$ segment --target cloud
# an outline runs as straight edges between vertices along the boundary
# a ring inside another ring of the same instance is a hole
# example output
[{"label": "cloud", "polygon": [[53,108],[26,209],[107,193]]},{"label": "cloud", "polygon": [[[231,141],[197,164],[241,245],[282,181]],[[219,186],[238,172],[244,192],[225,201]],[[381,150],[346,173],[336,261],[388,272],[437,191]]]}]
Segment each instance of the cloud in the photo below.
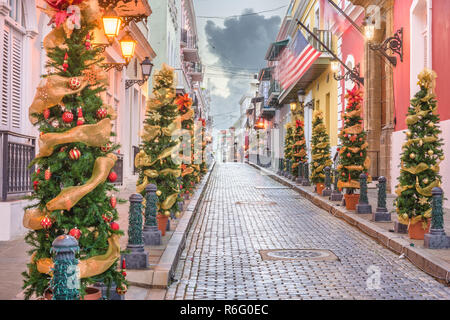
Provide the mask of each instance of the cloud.
[{"label": "cloud", "polygon": [[[275,41],[281,21],[280,16],[267,17],[257,14],[226,19],[222,26],[208,19],[205,27],[205,31],[207,43],[207,48],[210,54],[217,58],[216,62],[207,61],[207,66],[212,64],[226,68],[228,72],[222,73],[215,67],[208,68],[210,75],[206,74],[206,78],[211,77],[210,87],[212,94],[212,114],[222,114],[228,111],[235,117],[215,117],[215,123],[218,129],[230,127],[237,119],[239,115],[239,101],[243,94],[249,91],[251,78],[243,79],[234,73],[247,73],[249,74],[256,73],[268,63],[263,59],[271,42]],[[243,14],[253,13],[253,9],[245,9]],[[218,74],[226,78],[217,78]]]}]

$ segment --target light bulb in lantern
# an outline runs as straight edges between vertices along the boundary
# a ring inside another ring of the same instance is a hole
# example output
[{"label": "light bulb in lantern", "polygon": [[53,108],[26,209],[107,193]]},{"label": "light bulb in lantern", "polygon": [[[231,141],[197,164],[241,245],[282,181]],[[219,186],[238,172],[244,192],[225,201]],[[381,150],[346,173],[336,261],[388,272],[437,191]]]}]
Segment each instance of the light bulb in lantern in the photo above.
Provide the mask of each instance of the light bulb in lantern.
[{"label": "light bulb in lantern", "polygon": [[335,59],[331,61],[331,68],[334,73],[338,73],[339,71],[339,61]]},{"label": "light bulb in lantern", "polygon": [[122,23],[123,22],[121,18],[116,15],[113,10],[108,10],[102,18],[104,30],[104,32],[110,42],[112,42],[114,38],[118,36],[119,34]]},{"label": "light bulb in lantern", "polygon": [[135,50],[137,43],[137,41],[133,39],[128,31],[124,37],[120,40],[120,44],[123,58],[125,59],[125,61],[129,62],[134,55]]},{"label": "light bulb in lantern", "polygon": [[375,25],[371,23],[367,23],[364,28],[364,32],[366,40],[368,41],[372,41],[374,39],[375,33]]}]

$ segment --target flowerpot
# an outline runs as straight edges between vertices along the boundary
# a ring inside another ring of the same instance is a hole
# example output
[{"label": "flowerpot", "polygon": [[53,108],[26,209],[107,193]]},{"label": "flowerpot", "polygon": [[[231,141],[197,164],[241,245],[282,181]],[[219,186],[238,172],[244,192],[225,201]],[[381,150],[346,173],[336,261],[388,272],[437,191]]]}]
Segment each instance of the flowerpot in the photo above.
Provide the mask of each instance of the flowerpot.
[{"label": "flowerpot", "polygon": [[325,189],[325,185],[322,183],[317,183],[316,186],[316,190],[318,194],[318,195],[322,195],[322,191]]},{"label": "flowerpot", "polygon": [[[100,289],[92,287],[87,287],[86,289],[86,293],[83,299],[81,300],[99,300],[102,298],[102,294]],[[44,294],[45,300],[52,300],[53,294],[51,289],[47,289]]]},{"label": "flowerpot", "polygon": [[356,210],[356,207],[359,201],[360,194],[344,194],[345,201],[347,210]]},{"label": "flowerpot", "polygon": [[165,235],[167,229],[168,219],[170,217],[163,215],[157,215],[158,230],[160,230],[162,236],[166,236]]},{"label": "flowerpot", "polygon": [[424,238],[425,234],[429,233],[430,228],[431,224],[429,218],[426,222],[420,221],[416,223],[412,224],[410,224],[408,228],[408,232],[410,239],[417,240],[424,240]]}]

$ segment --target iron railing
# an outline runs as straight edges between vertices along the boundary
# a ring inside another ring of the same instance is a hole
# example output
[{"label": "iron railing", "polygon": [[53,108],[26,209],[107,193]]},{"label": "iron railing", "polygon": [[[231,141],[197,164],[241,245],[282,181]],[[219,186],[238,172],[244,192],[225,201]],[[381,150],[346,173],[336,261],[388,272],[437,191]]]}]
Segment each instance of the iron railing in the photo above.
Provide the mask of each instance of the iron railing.
[{"label": "iron railing", "polygon": [[1,170],[0,189],[1,201],[5,201],[11,196],[22,195],[32,191],[31,175],[33,171],[33,168],[28,168],[30,162],[34,159],[36,150],[36,139],[33,137],[20,134],[8,131],[0,131],[0,141],[1,145],[0,149],[2,153],[0,166]]},{"label": "iron railing", "polygon": [[[330,50],[333,50],[333,48],[332,33],[328,30],[320,30],[314,27],[313,32],[318,38],[319,38],[321,42],[327,46]],[[315,39],[310,35],[309,34],[308,39],[309,43],[317,50],[321,52],[327,52],[327,51],[324,46],[323,46]]]},{"label": "iron railing", "polygon": [[136,175],[138,172],[138,170],[136,166],[135,165],[135,161],[136,157],[140,150],[139,147],[133,146],[133,160],[132,158],[133,164],[133,175]]},{"label": "iron railing", "polygon": [[117,186],[122,186],[123,184],[123,155],[121,154],[115,153],[116,157],[117,155],[117,160],[113,168],[113,171],[117,174],[117,178],[115,182],[112,183]]}]

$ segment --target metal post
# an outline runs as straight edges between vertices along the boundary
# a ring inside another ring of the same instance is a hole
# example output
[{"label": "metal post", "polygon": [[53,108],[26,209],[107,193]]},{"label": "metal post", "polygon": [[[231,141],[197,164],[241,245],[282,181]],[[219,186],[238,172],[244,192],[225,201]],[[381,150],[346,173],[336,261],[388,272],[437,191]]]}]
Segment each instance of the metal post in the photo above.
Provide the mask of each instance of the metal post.
[{"label": "metal post", "polygon": [[78,262],[74,254],[79,251],[78,241],[73,237],[69,235],[60,235],[53,241],[52,245],[51,252],[55,253],[54,260],[53,276],[50,283],[53,294],[52,300],[80,300],[80,295],[79,293],[80,285]]},{"label": "metal post", "polygon": [[303,162],[300,162],[298,168],[298,177],[296,181],[296,183],[301,184],[303,181]]},{"label": "metal post", "polygon": [[373,216],[372,220],[375,221],[383,221],[387,222],[391,221],[391,213],[388,211],[386,201],[386,189],[387,179],[382,176],[378,178],[379,184],[377,185],[378,191],[378,198],[377,209]]},{"label": "metal post", "polygon": [[338,180],[339,182],[338,174],[338,170],[336,169],[334,169],[334,184],[333,191],[329,199],[332,201],[342,201],[343,196],[341,192],[339,191],[338,186]]},{"label": "metal post", "polygon": [[372,212],[372,208],[370,204],[369,204],[367,192],[367,180],[368,176],[364,173],[362,173],[359,180],[360,182],[360,193],[359,202],[356,207],[356,213],[361,214],[371,214]]},{"label": "metal post", "polygon": [[326,166],[324,170],[325,172],[325,188],[322,192],[322,196],[327,197],[329,197],[330,196],[332,192],[331,187],[331,168],[328,166]]},{"label": "metal post", "polygon": [[424,247],[431,249],[439,249],[450,248],[450,237],[446,236],[444,229],[443,208],[442,209],[443,195],[443,191],[440,187],[436,187],[432,189],[433,202],[432,207],[432,215],[431,228],[430,233],[426,234],[424,240]]},{"label": "metal post", "polygon": [[311,185],[309,179],[309,164],[307,163],[305,163],[304,168],[304,174],[303,179],[302,186],[309,186]]},{"label": "metal post", "polygon": [[142,229],[143,220],[142,215],[142,203],[143,199],[142,195],[138,194],[132,194],[129,199],[130,203],[129,217],[128,240],[127,250],[131,252],[129,253],[123,254],[121,260],[125,258],[127,265],[128,269],[147,269],[149,265],[148,264],[148,252],[145,252],[144,247],[144,241]]},{"label": "metal post", "polygon": [[157,209],[157,204],[158,198],[156,194],[157,186],[153,184],[148,184],[145,189],[146,195],[145,222],[143,232],[145,245],[161,245],[162,241],[161,231],[158,228],[156,219]]}]

